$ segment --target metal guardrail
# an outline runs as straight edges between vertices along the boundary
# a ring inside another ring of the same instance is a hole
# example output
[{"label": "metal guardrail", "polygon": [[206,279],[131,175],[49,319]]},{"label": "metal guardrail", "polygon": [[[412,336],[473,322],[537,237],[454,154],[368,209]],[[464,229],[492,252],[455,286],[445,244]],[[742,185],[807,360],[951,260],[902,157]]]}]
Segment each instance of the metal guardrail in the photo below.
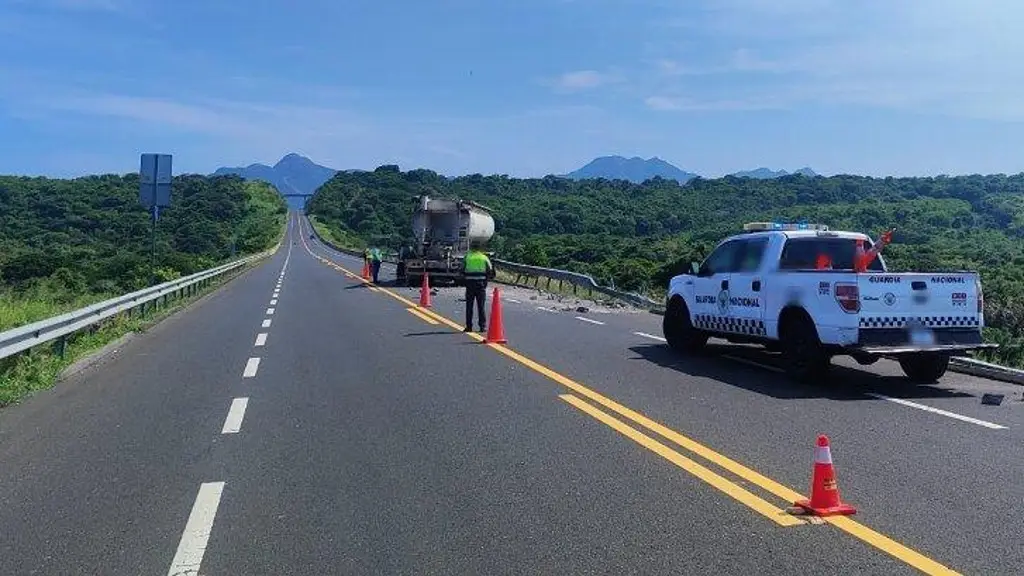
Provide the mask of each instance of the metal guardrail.
[{"label": "metal guardrail", "polygon": [[952,357],[950,363],[950,370],[961,373],[1017,384],[1024,385],[1024,370],[1017,369],[999,365],[971,358],[963,357]]},{"label": "metal guardrail", "polygon": [[46,343],[55,341],[66,342],[66,337],[81,330],[97,324],[104,320],[179,291],[190,292],[198,285],[220,275],[243,267],[253,262],[274,254],[280,248],[280,243],[272,249],[184,277],[107,300],[70,312],[5,331],[0,333],[0,359],[9,357]]},{"label": "metal guardrail", "polygon": [[583,288],[591,292],[596,292],[628,303],[635,306],[655,311],[664,309],[664,303],[646,297],[639,294],[622,291],[600,285],[589,275],[565,270],[528,265],[492,258],[494,264],[497,270],[517,275],[517,279],[522,276],[535,276],[538,280],[543,277],[548,279],[546,287],[550,289],[550,282],[557,281],[560,285],[568,284],[578,288]]}]

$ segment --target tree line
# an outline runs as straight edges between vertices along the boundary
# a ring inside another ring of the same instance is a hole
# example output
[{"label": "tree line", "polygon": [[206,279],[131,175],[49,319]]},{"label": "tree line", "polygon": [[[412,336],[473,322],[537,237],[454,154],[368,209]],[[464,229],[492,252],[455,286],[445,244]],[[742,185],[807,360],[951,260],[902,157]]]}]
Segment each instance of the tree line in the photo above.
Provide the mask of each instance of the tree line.
[{"label": "tree line", "polygon": [[886,228],[895,227],[894,243],[884,251],[891,268],[902,271],[972,270],[982,272],[989,337],[1004,344],[1001,360],[1024,364],[1024,352],[1017,338],[1024,326],[1024,175],[979,175],[906,178],[877,178],[858,176],[809,177],[798,174],[768,180],[732,177],[713,179],[695,178],[684,185],[657,177],[640,184],[619,180],[573,180],[552,176],[528,179],[478,174],[449,178],[423,168],[404,172],[390,164],[371,171],[339,173],[317,190],[306,210],[357,245],[369,243],[395,248],[411,240],[410,218],[418,195],[471,199],[493,209],[497,232],[491,246],[502,258],[523,263],[569,269],[593,275],[597,280],[623,289],[656,292],[663,290],[669,278],[709,251],[719,240],[740,230],[743,223],[753,221],[805,221],[823,223],[833,228],[862,231],[876,237]]}]

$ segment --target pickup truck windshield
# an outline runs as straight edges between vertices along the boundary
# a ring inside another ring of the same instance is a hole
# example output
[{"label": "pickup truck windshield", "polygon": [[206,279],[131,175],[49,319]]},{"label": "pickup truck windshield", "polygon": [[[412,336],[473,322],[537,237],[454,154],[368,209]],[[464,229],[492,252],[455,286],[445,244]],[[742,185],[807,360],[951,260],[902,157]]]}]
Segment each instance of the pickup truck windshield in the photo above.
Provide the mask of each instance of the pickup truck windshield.
[{"label": "pickup truck windshield", "polygon": [[[819,255],[827,255],[831,260],[833,270],[853,270],[853,261],[856,248],[856,239],[840,238],[805,237],[788,239],[783,249],[779,266],[780,270],[801,270],[816,269],[816,263]],[[885,272],[884,267],[880,258],[875,258],[868,267],[868,271]],[[869,239],[864,242],[864,249],[869,250],[873,244]]]}]

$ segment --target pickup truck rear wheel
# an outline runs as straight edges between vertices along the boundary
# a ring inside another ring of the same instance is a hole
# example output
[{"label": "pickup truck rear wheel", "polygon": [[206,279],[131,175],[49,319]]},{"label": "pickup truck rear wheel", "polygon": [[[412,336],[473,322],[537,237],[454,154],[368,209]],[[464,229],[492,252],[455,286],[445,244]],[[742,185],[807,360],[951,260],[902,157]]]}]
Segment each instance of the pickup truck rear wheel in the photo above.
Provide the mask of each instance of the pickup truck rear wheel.
[{"label": "pickup truck rear wheel", "polygon": [[950,356],[946,354],[920,353],[900,357],[899,362],[904,373],[913,382],[919,384],[929,384],[934,383],[945,374],[949,366]]},{"label": "pickup truck rear wheel", "polygon": [[697,353],[706,345],[709,335],[695,328],[692,324],[689,312],[684,302],[678,296],[670,301],[663,319],[663,333],[669,346],[677,351],[687,353]]},{"label": "pickup truck rear wheel", "polygon": [[830,358],[822,347],[814,326],[807,318],[797,316],[787,320],[783,326],[781,337],[782,356],[787,372],[793,380],[803,383],[819,383],[827,373],[830,366]]}]

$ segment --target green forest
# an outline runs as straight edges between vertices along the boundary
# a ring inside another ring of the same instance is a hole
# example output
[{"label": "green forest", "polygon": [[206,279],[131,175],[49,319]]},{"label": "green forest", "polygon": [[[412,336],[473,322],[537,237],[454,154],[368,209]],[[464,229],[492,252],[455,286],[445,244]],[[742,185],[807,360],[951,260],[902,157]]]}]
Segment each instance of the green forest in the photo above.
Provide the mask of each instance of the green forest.
[{"label": "green forest", "polygon": [[[151,223],[148,211],[138,202],[139,178],[137,174],[92,176],[69,180],[29,177],[0,176],[0,330],[6,329],[149,285],[154,277],[150,259]],[[158,283],[209,268],[233,256],[261,251],[273,246],[283,230],[287,209],[282,197],[269,184],[245,181],[235,176],[213,177],[185,175],[174,178],[171,208],[162,209],[157,227],[155,277]]]},{"label": "green forest", "polygon": [[1024,333],[1024,174],[913,178],[876,178],[856,176],[810,177],[796,174],[769,180],[729,177],[714,179],[697,178],[684,185],[658,178],[639,184],[616,180],[572,180],[553,176],[537,179],[474,175],[448,178],[428,170],[403,171],[391,164],[366,172],[341,172],[321,187],[307,205],[307,211],[355,245],[370,243],[395,248],[411,239],[410,218],[417,195],[470,199],[494,209],[497,233],[490,246],[500,258],[530,264],[563,268],[591,274],[601,283],[657,296],[670,278],[748,221],[809,221],[877,236],[887,228],[896,227],[892,245],[884,251],[891,269],[910,271],[966,270],[981,271],[986,301],[987,338],[1003,345],[993,358],[1016,365],[1024,365],[1024,347],[1016,335]]}]

